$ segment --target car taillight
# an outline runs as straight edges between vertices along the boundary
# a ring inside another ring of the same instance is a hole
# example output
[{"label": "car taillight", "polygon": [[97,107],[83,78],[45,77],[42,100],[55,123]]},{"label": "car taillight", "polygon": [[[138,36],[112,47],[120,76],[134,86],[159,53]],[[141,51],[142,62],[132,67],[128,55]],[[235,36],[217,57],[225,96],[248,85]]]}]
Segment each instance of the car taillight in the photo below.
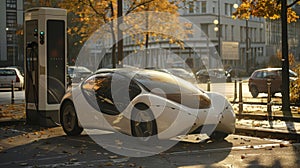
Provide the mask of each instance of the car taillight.
[{"label": "car taillight", "polygon": [[16,82],[20,82],[20,78],[16,75]]}]

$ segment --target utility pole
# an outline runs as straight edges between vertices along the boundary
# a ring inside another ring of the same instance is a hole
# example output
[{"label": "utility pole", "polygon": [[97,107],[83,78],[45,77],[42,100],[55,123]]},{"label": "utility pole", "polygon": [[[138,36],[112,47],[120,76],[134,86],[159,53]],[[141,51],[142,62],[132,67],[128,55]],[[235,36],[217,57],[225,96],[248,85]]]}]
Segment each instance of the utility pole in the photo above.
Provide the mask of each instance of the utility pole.
[{"label": "utility pole", "polygon": [[118,33],[118,49],[117,47],[118,51],[117,64],[120,66],[118,67],[122,67],[123,55],[123,33],[121,29],[120,28],[123,23],[123,0],[118,0],[117,2],[118,8],[117,6],[118,12],[117,10],[118,24],[118,29],[117,27]]},{"label": "utility pole", "polygon": [[282,95],[282,109],[283,113],[285,116],[289,116],[291,111],[290,106],[290,98],[289,79],[289,66],[288,47],[288,42],[287,23],[287,0],[281,0],[281,14],[282,34],[282,91],[281,89]]},{"label": "utility pole", "polygon": [[219,55],[222,60],[221,47],[221,32],[222,34],[221,25],[221,21],[220,23],[221,19],[220,20],[221,16],[220,5],[220,0],[218,0],[218,43]]}]

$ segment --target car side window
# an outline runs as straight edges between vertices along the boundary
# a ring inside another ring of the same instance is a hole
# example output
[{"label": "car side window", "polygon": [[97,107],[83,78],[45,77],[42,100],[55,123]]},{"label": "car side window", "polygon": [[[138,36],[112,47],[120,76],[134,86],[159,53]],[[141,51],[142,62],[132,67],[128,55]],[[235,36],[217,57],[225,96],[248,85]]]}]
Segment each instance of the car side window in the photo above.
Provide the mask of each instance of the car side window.
[{"label": "car side window", "polygon": [[[140,88],[132,79],[129,84],[129,88],[124,88],[127,86],[130,79],[118,74],[108,73],[104,73],[102,74],[98,74],[93,76],[89,78],[83,83],[82,87],[84,95],[90,104],[92,106],[96,109],[100,111],[109,115],[117,115],[121,113],[128,105],[131,100],[141,93]],[[125,91],[128,90],[129,94]],[[116,82],[118,83],[111,83]]]},{"label": "car side window", "polygon": [[111,83],[111,74],[107,73],[108,74],[95,75],[87,79],[82,85],[82,89],[85,97],[91,106],[92,106],[96,109],[99,110],[104,113],[111,115],[115,115],[119,114],[119,112],[115,110],[114,103],[112,100],[111,91],[111,87],[110,89]]},{"label": "car side window", "polygon": [[276,71],[267,71],[266,76],[266,78],[276,78],[278,75]]},{"label": "car side window", "polygon": [[263,72],[262,71],[258,71],[255,75],[256,78],[263,78]]}]

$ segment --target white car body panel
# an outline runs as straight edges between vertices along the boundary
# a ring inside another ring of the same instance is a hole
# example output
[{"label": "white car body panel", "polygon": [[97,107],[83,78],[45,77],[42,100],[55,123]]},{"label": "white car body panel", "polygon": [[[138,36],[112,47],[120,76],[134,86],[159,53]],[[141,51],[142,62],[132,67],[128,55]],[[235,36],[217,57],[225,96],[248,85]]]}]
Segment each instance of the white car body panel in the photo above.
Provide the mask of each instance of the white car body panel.
[{"label": "white car body panel", "polygon": [[226,133],[233,133],[235,129],[235,114],[228,100],[222,94],[208,92],[207,94],[211,101],[211,105],[210,108],[202,109],[193,109],[152,93],[150,93],[142,89],[142,92],[133,99],[128,105],[123,112],[117,115],[110,115],[103,113],[98,109],[95,109],[85,97],[81,88],[81,83],[79,85],[71,89],[72,93],[68,93],[63,97],[62,102],[68,99],[74,103],[79,121],[79,125],[84,128],[93,129],[101,129],[110,131],[119,132],[129,135],[132,135],[131,121],[130,120],[132,111],[135,105],[139,103],[142,103],[148,106],[152,111],[156,121],[158,136],[159,139],[169,139],[180,135],[184,135],[192,132],[202,126],[201,133],[205,133],[209,135],[214,131],[220,131]]}]

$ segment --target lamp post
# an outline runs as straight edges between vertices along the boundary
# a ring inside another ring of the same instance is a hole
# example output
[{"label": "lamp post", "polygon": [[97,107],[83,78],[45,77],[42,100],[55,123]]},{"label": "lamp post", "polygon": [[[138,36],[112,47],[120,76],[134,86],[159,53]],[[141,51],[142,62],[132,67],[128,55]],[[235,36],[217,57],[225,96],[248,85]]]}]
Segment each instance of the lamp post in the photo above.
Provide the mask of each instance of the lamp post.
[{"label": "lamp post", "polygon": [[219,55],[221,58],[221,32],[222,34],[221,30],[221,26],[220,21],[221,17],[220,8],[220,0],[218,0],[218,15],[217,19],[216,19],[212,22],[214,23],[216,27],[214,29],[215,32],[218,32],[218,49]]},{"label": "lamp post", "polygon": [[246,72],[248,75],[249,71],[249,51],[250,53],[249,49],[250,51],[249,47],[250,49],[249,44],[250,46],[249,30],[248,19],[246,19],[246,39],[245,43],[246,47],[245,45],[246,49]]}]

